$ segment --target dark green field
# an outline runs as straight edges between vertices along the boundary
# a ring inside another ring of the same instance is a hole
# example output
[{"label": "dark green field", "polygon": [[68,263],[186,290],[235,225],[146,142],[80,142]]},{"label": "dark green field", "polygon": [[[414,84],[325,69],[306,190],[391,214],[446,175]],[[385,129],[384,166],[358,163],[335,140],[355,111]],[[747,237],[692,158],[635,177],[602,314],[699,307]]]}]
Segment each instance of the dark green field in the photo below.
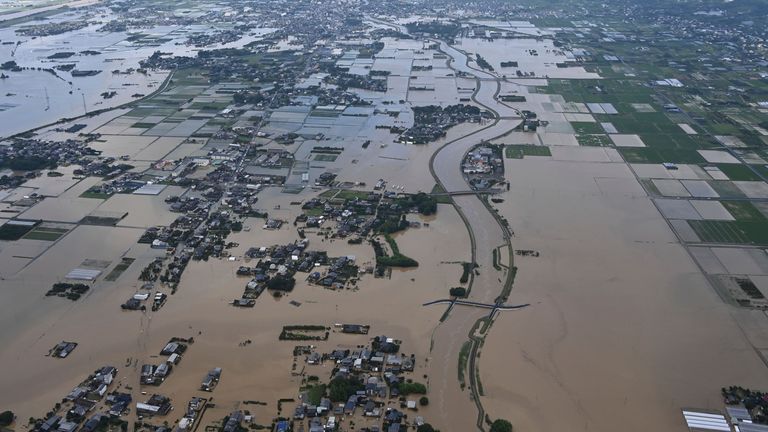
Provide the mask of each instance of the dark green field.
[{"label": "dark green field", "polygon": [[551,152],[549,148],[545,146],[527,145],[505,145],[505,157],[515,159],[521,159],[525,156],[551,156]]}]

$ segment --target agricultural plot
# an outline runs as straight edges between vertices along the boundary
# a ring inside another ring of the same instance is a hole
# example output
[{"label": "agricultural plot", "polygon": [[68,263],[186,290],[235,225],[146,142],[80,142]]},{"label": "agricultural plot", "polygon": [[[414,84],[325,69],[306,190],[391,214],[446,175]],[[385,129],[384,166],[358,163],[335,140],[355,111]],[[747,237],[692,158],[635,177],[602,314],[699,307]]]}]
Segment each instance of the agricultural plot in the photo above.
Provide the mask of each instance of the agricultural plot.
[{"label": "agricultural plot", "polygon": [[[595,119],[591,114],[579,113],[564,113],[563,115],[566,121],[572,122],[595,123]],[[562,111],[562,105],[561,108]]]},{"label": "agricultural plot", "polygon": [[647,148],[623,148],[619,150],[629,163],[663,163],[667,162],[681,164],[702,164],[706,162],[696,150],[690,149],[666,149],[645,147]]},{"label": "agricultural plot", "polygon": [[681,183],[686,189],[692,197],[707,198],[716,198],[720,196],[717,193],[706,181],[698,180],[682,180]]},{"label": "agricultural plot", "polygon": [[642,113],[649,113],[656,112],[656,111],[653,107],[653,106],[647,103],[634,103],[630,104],[635,111]]},{"label": "agricultural plot", "polygon": [[678,123],[678,126],[686,133],[690,135],[696,135],[697,133],[689,124],[683,123]]},{"label": "agricultural plot", "polygon": [[580,146],[602,147],[611,147],[612,143],[611,139],[607,135],[601,134],[593,134],[591,135],[577,135],[577,140]]},{"label": "agricultural plot", "polygon": [[316,154],[314,157],[314,161],[325,162],[335,162],[338,157],[338,155],[332,154]]},{"label": "agricultural plot", "polygon": [[613,104],[620,113],[622,106],[629,108],[631,104],[649,104],[653,102],[650,90],[637,84],[637,81],[623,80],[549,80],[548,85],[545,92],[549,94],[560,94],[569,102],[598,103]]},{"label": "agricultural plot", "polygon": [[761,199],[768,198],[768,184],[762,181],[735,181],[733,182],[748,198],[756,198]]},{"label": "agricultural plot", "polygon": [[[751,244],[749,234],[743,230],[735,222],[717,221],[710,221],[712,220],[700,221],[689,221],[689,224],[702,242],[709,243]],[[768,238],[763,238],[763,241],[768,240]]]},{"label": "agricultural plot", "polygon": [[701,217],[690,201],[673,199],[657,199],[655,202],[660,211],[665,218],[670,219],[701,220]]},{"label": "agricultural plot", "polygon": [[645,147],[644,143],[638,135],[630,134],[611,134],[610,137],[616,147]]},{"label": "agricultural plot", "polygon": [[39,226],[29,232],[23,237],[26,239],[33,240],[54,241],[58,240],[62,236],[69,230],[62,228],[47,227]]},{"label": "agricultural plot", "polygon": [[745,198],[746,196],[736,184],[730,181],[717,180],[715,181],[709,181],[708,184],[723,198]]},{"label": "agricultural plot", "polygon": [[599,134],[603,133],[603,129],[598,123],[594,122],[571,122],[571,125],[576,134]]},{"label": "agricultural plot", "polygon": [[615,126],[612,123],[606,122],[599,123],[603,129],[606,133],[612,134],[616,134],[619,132],[618,131]]},{"label": "agricultural plot", "polygon": [[747,201],[724,201],[722,204],[735,219],[741,221],[756,221],[767,220],[763,213],[751,203]]},{"label": "agricultural plot", "polygon": [[743,148],[747,146],[739,137],[727,135],[715,135],[715,139],[727,147],[732,148]]},{"label": "agricultural plot", "polygon": [[736,181],[757,181],[761,180],[760,176],[753,171],[750,167],[742,164],[718,164],[717,167],[720,171],[726,175],[729,180]]},{"label": "agricultural plot", "polygon": [[702,219],[709,220],[726,220],[731,221],[735,220],[734,216],[725,208],[721,202],[715,201],[693,200],[690,202]]},{"label": "agricultural plot", "polygon": [[750,202],[742,201],[723,201],[722,205],[730,214],[734,220],[717,220],[689,221],[691,227],[700,238],[702,242],[768,245],[768,218]]},{"label": "agricultural plot", "polygon": [[667,179],[654,179],[652,182],[655,187],[661,195],[671,197],[687,197],[692,196],[679,180]]},{"label": "agricultural plot", "polygon": [[505,148],[505,157],[513,159],[522,159],[526,156],[551,156],[551,152],[549,147],[544,146],[528,145],[506,145]]},{"label": "agricultural plot", "polygon": [[738,160],[730,154],[724,151],[716,150],[698,150],[698,152],[706,161],[710,163],[727,164],[741,164]]},{"label": "agricultural plot", "polygon": [[654,113],[638,113],[627,112],[613,115],[596,115],[596,119],[601,122],[611,122],[620,133],[641,134],[656,133],[685,135],[676,124],[671,121],[664,113],[652,112]]}]

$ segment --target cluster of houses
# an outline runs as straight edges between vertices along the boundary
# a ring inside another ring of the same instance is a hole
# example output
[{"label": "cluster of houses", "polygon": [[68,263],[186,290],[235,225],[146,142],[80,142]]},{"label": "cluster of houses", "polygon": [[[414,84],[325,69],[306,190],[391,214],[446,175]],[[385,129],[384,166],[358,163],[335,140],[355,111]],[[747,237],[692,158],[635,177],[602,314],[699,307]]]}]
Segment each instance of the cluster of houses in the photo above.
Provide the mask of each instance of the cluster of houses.
[{"label": "cluster of houses", "polygon": [[230,413],[228,417],[226,417],[222,430],[224,432],[240,432],[242,429],[242,422],[250,422],[250,416],[246,415],[243,411],[238,410]]},{"label": "cluster of houses", "polygon": [[193,397],[188,401],[186,409],[182,418],[171,427],[166,421],[161,425],[155,425],[147,421],[143,421],[145,416],[149,417],[165,415],[174,409],[167,397],[160,395],[152,395],[142,406],[139,413],[139,421],[134,424],[134,432],[182,432],[196,430],[197,422],[202,418],[201,413],[208,403],[207,399],[199,397]]},{"label": "cluster of houses", "polygon": [[162,283],[174,284],[178,282],[189,260],[202,260],[211,257],[220,257],[228,255],[227,249],[236,245],[225,241],[227,236],[231,231],[239,231],[243,229],[242,222],[229,211],[225,210],[208,212],[207,208],[198,206],[190,212],[179,217],[167,227],[152,227],[146,230],[140,238],[138,243],[145,243],[156,249],[167,249],[172,259],[165,274],[159,277]]},{"label": "cluster of houses", "polygon": [[250,164],[257,166],[272,168],[285,166],[286,164],[290,165],[293,160],[293,155],[285,150],[259,150]]},{"label": "cluster of houses", "polygon": [[181,251],[178,253],[170,256],[162,257],[157,257],[144,268],[139,276],[139,280],[145,282],[136,293],[120,306],[124,310],[146,310],[145,302],[151,299],[151,310],[156,311],[165,305],[168,298],[168,294],[160,291],[159,286],[155,283],[159,281],[175,288],[191,256],[187,251]]},{"label": "cluster of houses", "polygon": [[[136,293],[123,304],[120,306],[124,310],[146,310],[146,306],[142,303],[149,299],[151,294],[149,292],[141,291]],[[153,298],[151,307],[154,312],[164,305],[168,297],[168,295],[159,291],[156,291]],[[150,289],[155,285],[151,284],[144,284],[142,288]]]},{"label": "cluster of houses", "polygon": [[398,140],[408,144],[426,144],[445,136],[448,129],[461,123],[469,122],[474,123],[479,123],[484,119],[491,119],[491,115],[475,106],[469,105],[459,104],[444,107],[433,105],[413,108],[414,114],[414,123],[412,127],[402,133]]},{"label": "cluster of houses", "polygon": [[157,386],[163,383],[165,379],[169,376],[172,371],[174,366],[180,362],[182,357],[188,346],[186,344],[176,341],[169,341],[160,352],[161,355],[166,357],[164,361],[156,365],[150,364],[145,364],[141,366],[140,384],[145,385],[152,385]]},{"label": "cluster of houses", "polygon": [[[127,394],[114,392],[108,393],[111,386],[117,374],[117,369],[111,366],[105,366],[98,369],[85,380],[77,386],[63,399],[63,403],[59,405],[44,419],[34,421],[31,430],[38,432],[74,432],[78,429],[85,432],[94,432],[106,423],[110,418],[118,417],[124,413],[131,401],[131,396]],[[91,414],[103,400],[107,408],[107,412]]]},{"label": "cluster of houses", "polygon": [[[371,341],[370,345],[353,349],[340,348],[327,353],[320,353],[310,346],[298,347],[294,354],[305,356],[305,362],[312,367],[329,363],[333,365],[330,378],[332,383],[336,380],[341,380],[356,384],[353,392],[344,400],[332,402],[333,393],[328,397],[324,396],[320,398],[319,403],[310,401],[309,390],[302,394],[300,403],[296,406],[293,416],[294,421],[303,421],[309,418],[309,431],[314,432],[334,431],[338,424],[337,419],[347,419],[355,416],[381,420],[382,428],[375,426],[368,431],[378,431],[396,432],[407,429],[411,424],[407,420],[407,410],[417,411],[417,400],[409,396],[415,393],[422,394],[426,389],[423,385],[417,384],[413,388],[405,375],[415,370],[415,357],[400,354],[400,341],[386,336],[376,336]],[[367,334],[370,326],[353,324],[336,324],[346,333]],[[418,416],[412,424],[423,424],[423,419]]]},{"label": "cluster of houses", "polygon": [[189,201],[193,204],[191,208],[185,209],[186,213],[178,217],[168,226],[151,227],[145,231],[138,243],[152,244],[152,247],[161,249],[169,247],[175,247],[192,236],[197,228],[205,221],[208,215],[208,209],[199,207],[196,201]]},{"label": "cluster of houses", "polygon": [[333,173],[327,172],[325,172],[319,175],[315,182],[315,186],[320,186],[318,187],[326,186],[330,186],[335,180],[337,176],[338,175]]},{"label": "cluster of houses", "polygon": [[253,215],[254,213],[259,211],[256,206],[258,199],[257,194],[262,190],[262,183],[248,183],[246,184],[236,184],[231,186],[227,191],[224,201],[224,205],[228,207],[233,213],[240,215]]},{"label": "cluster of houses", "polygon": [[503,161],[500,156],[501,155],[496,154],[492,148],[487,146],[478,146],[468,152],[462,164],[462,170],[464,174],[488,174],[492,173],[502,165]]},{"label": "cluster of houses", "polygon": [[310,273],[307,279],[310,284],[314,284],[333,289],[343,289],[351,279],[359,277],[359,268],[356,264],[356,258],[353,256],[343,256],[331,260],[326,272],[315,271]]},{"label": "cluster of houses", "polygon": [[313,215],[303,214],[297,217],[296,223],[304,223],[304,228],[321,228],[327,223],[332,221],[336,222],[333,231],[332,238],[345,238],[356,233],[364,235],[370,231],[376,210],[376,206],[382,195],[376,195],[375,197],[363,198],[353,198],[340,203],[335,200],[328,200],[314,199],[304,204],[302,209],[314,212],[321,209],[323,214],[319,215]]},{"label": "cluster of houses", "polygon": [[[92,157],[100,153],[89,147],[85,141],[72,139],[59,141],[19,138],[15,138],[0,142],[0,166],[7,167],[8,171],[0,171],[0,177],[4,178],[0,184],[0,189],[10,187],[16,187],[24,183],[27,179],[36,177],[37,173],[32,170],[73,164],[83,166],[87,165]],[[17,171],[31,171],[24,175],[18,174]]]},{"label": "cluster of houses", "polygon": [[232,303],[236,306],[253,306],[253,299],[257,298],[266,288],[277,291],[291,291],[295,284],[295,275],[297,271],[308,272],[316,267],[328,263],[328,258],[326,252],[306,251],[310,241],[306,239],[283,245],[277,245],[270,247],[252,247],[245,254],[246,259],[259,260],[252,266],[241,266],[236,270],[237,275],[251,277],[251,279],[246,285],[241,299],[237,299]]},{"label": "cluster of houses", "polygon": [[472,187],[476,189],[486,189],[499,182],[504,181],[504,164],[502,150],[501,146],[480,145],[474,148],[467,154],[462,162],[462,171]]},{"label": "cluster of houses", "polygon": [[[302,208],[306,212],[297,218],[296,223],[304,223],[304,228],[320,228],[332,221],[336,223],[332,230],[332,238],[345,238],[351,235],[365,236],[370,232],[375,223],[375,216],[384,195],[372,193],[365,196],[359,196],[343,199],[336,198],[326,199],[315,198],[304,203]],[[321,216],[316,213],[322,211]]]},{"label": "cluster of houses", "polygon": [[[242,265],[235,271],[238,276],[252,277],[246,285],[242,298],[233,300],[233,306],[250,307],[256,303],[252,301],[267,289],[278,291],[291,291],[295,284],[295,276],[297,272],[308,273],[307,279],[309,283],[331,288],[339,289],[344,288],[349,281],[358,276],[359,269],[353,256],[345,256],[334,258],[329,258],[326,252],[306,250],[309,245],[308,238],[288,244],[269,247],[250,248],[245,255],[247,259],[258,260],[254,265]],[[327,266],[327,271],[321,271],[320,268]]]},{"label": "cluster of houses", "polygon": [[[87,166],[82,172],[82,176],[101,176],[108,180],[108,181],[94,185],[87,190],[87,194],[107,196],[115,194],[130,194],[134,193],[141,194],[140,190],[146,187],[149,189],[155,188],[161,190],[162,186],[153,184],[142,179],[142,174],[134,172],[125,172],[133,167],[125,164],[114,166],[107,166],[100,162]],[[80,173],[77,169],[75,175]]]},{"label": "cluster of houses", "polygon": [[206,399],[198,397],[193,397],[188,403],[184,416],[180,420],[177,425],[177,431],[182,432],[182,431],[193,430],[194,423],[199,420],[201,412],[207,403]]}]

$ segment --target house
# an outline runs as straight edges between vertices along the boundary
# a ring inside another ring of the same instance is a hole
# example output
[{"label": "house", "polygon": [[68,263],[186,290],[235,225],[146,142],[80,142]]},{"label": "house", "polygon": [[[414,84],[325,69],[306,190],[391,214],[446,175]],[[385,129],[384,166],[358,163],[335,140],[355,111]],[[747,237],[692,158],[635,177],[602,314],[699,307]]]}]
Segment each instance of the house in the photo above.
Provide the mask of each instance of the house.
[{"label": "house", "polygon": [[66,400],[72,401],[85,397],[87,394],[87,389],[86,389],[82,387],[76,387],[66,396]]},{"label": "house", "polygon": [[354,414],[358,399],[356,395],[351,395],[348,399],[344,406],[344,414],[346,415],[350,415]]},{"label": "house", "polygon": [[140,384],[154,384],[155,380],[154,375],[154,365],[144,364],[141,369],[140,376]]},{"label": "house", "polygon": [[110,366],[104,366],[97,372],[95,378],[100,380],[106,384],[110,384],[114,378],[117,374],[117,368]]},{"label": "house", "polygon": [[118,417],[122,415],[126,410],[128,407],[129,401],[123,401],[113,404],[109,411],[110,416]]},{"label": "house", "polygon": [[69,421],[64,422],[60,423],[56,431],[59,432],[73,432],[77,429],[78,425],[77,423]]},{"label": "house", "polygon": [[405,371],[410,372],[414,371],[415,367],[415,360],[412,358],[407,358],[402,361],[401,371]]},{"label": "house", "polygon": [[84,407],[78,405],[69,410],[69,413],[68,418],[74,418],[81,419],[86,415],[88,410]]},{"label": "house", "polygon": [[369,401],[365,404],[364,409],[364,416],[369,417],[379,417],[381,414],[380,410],[373,401]]},{"label": "house", "polygon": [[210,392],[215,388],[219,381],[221,375],[222,369],[217,367],[208,372],[206,376],[204,377],[200,387],[201,390]]},{"label": "house", "polygon": [[225,424],[223,430],[225,432],[236,432],[240,427],[240,425],[244,418],[244,414],[240,411],[233,411],[230,415]]},{"label": "house", "polygon": [[286,432],[290,431],[290,424],[288,421],[282,420],[278,421],[275,427],[275,432]]},{"label": "house", "polygon": [[137,403],[136,405],[137,413],[150,416],[155,415],[166,415],[172,408],[171,402],[169,398],[161,395],[153,394],[146,403]]},{"label": "house", "polygon": [[50,417],[40,425],[39,429],[43,432],[51,432],[55,431],[61,420],[61,417],[55,415]]},{"label": "house", "polygon": [[395,409],[389,409],[386,414],[385,419],[386,422],[397,423],[401,422],[403,417],[403,413]]},{"label": "house", "polygon": [[158,377],[160,381],[162,381],[170,374],[171,370],[171,366],[170,364],[166,362],[159,365],[155,368],[154,375],[157,379]]},{"label": "house", "polygon": [[101,419],[105,416],[102,414],[97,414],[92,417],[86,421],[81,430],[83,432],[92,432],[96,430],[101,424]]},{"label": "house", "polygon": [[233,300],[232,305],[238,307],[254,307],[255,305],[255,299],[243,298],[239,298],[241,299],[237,299]]},{"label": "house", "polygon": [[307,358],[307,363],[311,365],[315,365],[320,364],[322,358],[320,354],[317,352],[312,352]]},{"label": "house", "polygon": [[180,344],[179,344],[175,342],[169,342],[162,350],[160,354],[163,355],[169,355],[178,352],[180,348]]},{"label": "house", "polygon": [[396,366],[398,367],[402,365],[402,359],[399,355],[393,354],[391,354],[387,356],[387,364],[391,366]]},{"label": "house", "polygon": [[368,334],[370,327],[366,325],[350,324],[342,324],[342,333],[355,334],[359,334],[363,335]]}]

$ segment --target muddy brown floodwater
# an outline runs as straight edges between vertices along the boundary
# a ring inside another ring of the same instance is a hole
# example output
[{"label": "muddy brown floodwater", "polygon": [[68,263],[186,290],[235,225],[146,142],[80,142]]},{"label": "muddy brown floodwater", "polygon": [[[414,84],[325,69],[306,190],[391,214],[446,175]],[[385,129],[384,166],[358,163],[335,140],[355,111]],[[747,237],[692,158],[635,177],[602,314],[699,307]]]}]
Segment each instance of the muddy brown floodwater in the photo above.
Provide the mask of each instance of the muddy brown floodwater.
[{"label": "muddy brown floodwater", "polygon": [[483,347],[479,365],[484,392],[483,403],[491,418],[509,418],[517,431],[609,431],[686,430],[680,408],[688,407],[722,410],[721,387],[732,385],[765,388],[768,384],[763,361],[749,343],[736,321],[754,322],[765,317],[721,302],[624,163],[577,162],[528,157],[505,162],[511,188],[498,208],[514,230],[514,247],[540,251],[540,257],[516,257],[515,263],[519,268],[510,301],[533,304],[529,308],[499,315]]}]

